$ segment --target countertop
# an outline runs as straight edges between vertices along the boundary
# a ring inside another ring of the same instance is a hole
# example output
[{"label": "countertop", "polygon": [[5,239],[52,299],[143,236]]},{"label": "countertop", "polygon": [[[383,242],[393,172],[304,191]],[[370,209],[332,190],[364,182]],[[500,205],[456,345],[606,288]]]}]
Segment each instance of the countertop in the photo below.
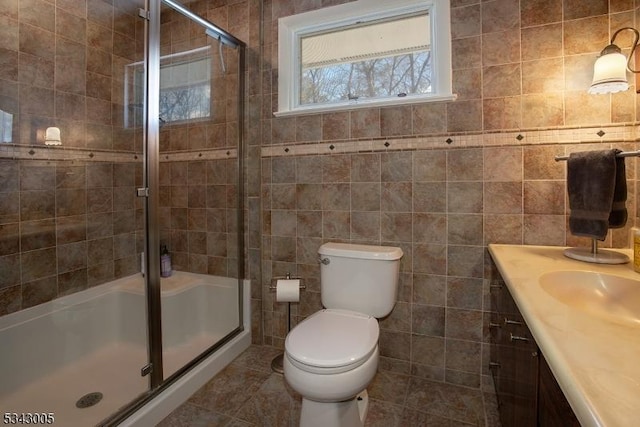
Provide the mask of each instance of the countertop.
[{"label": "countertop", "polygon": [[[640,274],[633,271],[632,264],[614,265],[595,264],[574,260],[563,256],[564,247],[527,246],[490,244],[489,251],[537,343],[582,426],[628,427],[640,425],[640,327],[618,324],[587,313],[560,302],[546,292],[538,283],[539,277],[548,272],[575,270],[600,272],[640,280]],[[631,250],[617,250],[628,255],[632,258]]]}]

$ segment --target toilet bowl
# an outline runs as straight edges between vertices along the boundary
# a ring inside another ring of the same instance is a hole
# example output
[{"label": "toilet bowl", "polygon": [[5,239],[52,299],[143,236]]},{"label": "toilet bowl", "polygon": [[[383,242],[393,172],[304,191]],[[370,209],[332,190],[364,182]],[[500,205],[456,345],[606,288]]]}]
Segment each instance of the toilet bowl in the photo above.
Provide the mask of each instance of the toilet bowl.
[{"label": "toilet bowl", "polygon": [[326,309],[312,315],[298,325],[287,337],[285,345],[284,374],[291,387],[303,396],[300,426],[305,427],[326,426],[363,426],[369,399],[365,395],[359,396],[374,377],[378,366],[378,344],[379,328],[376,318],[352,311]]},{"label": "toilet bowl", "polygon": [[378,317],[383,317],[389,314],[394,307],[397,296],[399,261],[402,256],[401,248],[335,243],[326,243],[319,248],[321,268],[321,296],[324,309],[310,316],[291,330],[286,338],[283,365],[285,378],[289,385],[303,396],[300,420],[300,427],[363,427],[369,403],[366,388],[376,374],[379,357],[378,341],[379,335]]}]

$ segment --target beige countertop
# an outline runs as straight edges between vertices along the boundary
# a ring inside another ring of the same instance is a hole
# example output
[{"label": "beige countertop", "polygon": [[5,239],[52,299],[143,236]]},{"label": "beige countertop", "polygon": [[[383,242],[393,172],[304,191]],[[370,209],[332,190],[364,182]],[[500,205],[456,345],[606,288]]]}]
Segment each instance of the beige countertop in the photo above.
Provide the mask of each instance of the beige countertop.
[{"label": "beige countertop", "polygon": [[[563,303],[553,297],[539,285],[539,279],[543,274],[554,271],[593,271],[640,280],[640,274],[633,271],[632,264],[614,265],[595,264],[569,259],[563,255],[564,247],[527,246],[490,244],[489,250],[517,305],[582,426],[630,427],[640,425],[640,327],[610,321]],[[623,252],[632,257],[631,250],[618,250]]]}]

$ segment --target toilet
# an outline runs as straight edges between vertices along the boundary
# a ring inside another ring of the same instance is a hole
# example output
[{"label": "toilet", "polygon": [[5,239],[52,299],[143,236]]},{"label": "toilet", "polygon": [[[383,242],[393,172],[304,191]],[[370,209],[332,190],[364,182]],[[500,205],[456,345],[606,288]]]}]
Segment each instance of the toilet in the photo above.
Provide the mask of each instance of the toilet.
[{"label": "toilet", "polygon": [[366,388],[375,375],[378,366],[379,352],[378,348],[379,328],[377,320],[389,314],[395,305],[398,287],[400,260],[403,254],[401,248],[338,243],[325,243],[319,249],[321,298],[324,309],[313,314],[293,328],[286,337],[283,365],[285,379],[291,387],[303,397],[300,420],[300,427],[363,427],[368,407]]}]

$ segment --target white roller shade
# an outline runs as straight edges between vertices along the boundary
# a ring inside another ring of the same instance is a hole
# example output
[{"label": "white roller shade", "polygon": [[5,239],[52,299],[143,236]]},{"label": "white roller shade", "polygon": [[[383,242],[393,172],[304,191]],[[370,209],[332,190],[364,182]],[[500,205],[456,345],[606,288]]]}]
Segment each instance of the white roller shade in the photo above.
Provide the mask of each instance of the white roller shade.
[{"label": "white roller shade", "polygon": [[209,83],[211,76],[211,46],[205,46],[199,48],[167,55],[161,57],[161,62],[160,85],[161,89],[167,89],[184,88],[196,85]]},{"label": "white roller shade", "polygon": [[431,43],[430,36],[430,23],[427,13],[387,21],[379,22],[330,32],[303,37],[301,41],[302,69],[316,68],[328,65],[365,60],[428,49]]}]

